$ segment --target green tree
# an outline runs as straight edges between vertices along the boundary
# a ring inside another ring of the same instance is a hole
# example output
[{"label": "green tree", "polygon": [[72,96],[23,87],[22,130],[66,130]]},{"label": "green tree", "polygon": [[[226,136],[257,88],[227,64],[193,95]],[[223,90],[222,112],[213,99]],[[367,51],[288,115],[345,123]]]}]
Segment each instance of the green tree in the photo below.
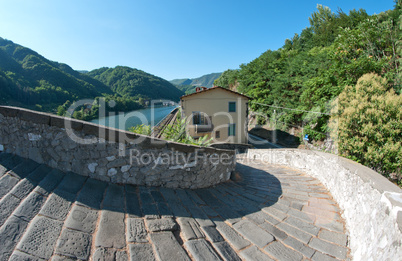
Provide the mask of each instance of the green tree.
[{"label": "green tree", "polygon": [[333,116],[331,126],[334,131],[333,135],[338,142],[339,151],[342,155],[369,167],[387,176],[397,177],[401,182],[402,173],[402,96],[396,94],[394,90],[389,88],[387,84],[387,80],[375,74],[371,73],[365,75],[360,78],[355,86],[347,86],[339,96],[334,112],[338,117]]}]

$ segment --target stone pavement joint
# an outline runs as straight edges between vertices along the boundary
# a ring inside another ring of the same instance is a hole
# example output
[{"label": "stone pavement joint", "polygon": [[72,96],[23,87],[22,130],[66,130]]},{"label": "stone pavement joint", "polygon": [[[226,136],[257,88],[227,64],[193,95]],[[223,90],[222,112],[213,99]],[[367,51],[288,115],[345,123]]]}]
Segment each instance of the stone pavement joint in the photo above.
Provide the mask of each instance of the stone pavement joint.
[{"label": "stone pavement joint", "polygon": [[69,172],[65,173],[10,154],[0,153],[0,260],[49,260],[56,261],[79,260],[235,260],[349,260],[348,237],[337,204],[319,181],[298,171],[278,166],[265,165],[255,162],[245,165],[238,163],[236,171],[241,178],[236,181],[231,181],[209,188],[194,190],[170,189],[166,188],[111,184]]}]

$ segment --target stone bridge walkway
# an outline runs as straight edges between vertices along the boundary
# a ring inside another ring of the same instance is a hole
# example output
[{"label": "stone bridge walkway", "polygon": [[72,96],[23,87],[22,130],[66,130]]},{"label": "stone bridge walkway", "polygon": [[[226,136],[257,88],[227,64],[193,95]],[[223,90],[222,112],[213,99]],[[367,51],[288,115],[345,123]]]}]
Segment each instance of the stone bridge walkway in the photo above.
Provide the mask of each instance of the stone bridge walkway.
[{"label": "stone bridge walkway", "polygon": [[263,165],[258,163],[238,164],[236,180],[211,188],[195,190],[178,190],[137,186],[121,186],[102,182],[71,173],[65,173],[10,154],[0,153],[0,260],[209,260],[339,260],[348,259],[347,237],[337,204],[319,181],[295,170],[274,166]]}]

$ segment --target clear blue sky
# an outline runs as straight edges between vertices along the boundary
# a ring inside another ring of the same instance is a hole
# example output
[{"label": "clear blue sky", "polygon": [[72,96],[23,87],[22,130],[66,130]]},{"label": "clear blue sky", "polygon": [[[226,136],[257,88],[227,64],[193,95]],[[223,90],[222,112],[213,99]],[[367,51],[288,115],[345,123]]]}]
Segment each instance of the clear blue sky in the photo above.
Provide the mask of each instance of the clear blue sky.
[{"label": "clear blue sky", "polygon": [[110,67],[121,65],[137,68],[169,80],[177,78],[193,78],[214,72],[221,72],[228,69],[236,69],[240,64],[250,62],[268,49],[276,50],[282,46],[286,38],[290,38],[309,25],[308,19],[316,9],[317,3],[328,7],[335,11],[340,7],[346,14],[352,9],[364,8],[369,14],[377,13],[394,8],[394,0],[297,0],[280,1],[266,0],[119,0],[110,1],[79,0],[0,0],[0,36],[32,49],[51,60],[68,64],[77,70],[91,70],[105,66]]}]

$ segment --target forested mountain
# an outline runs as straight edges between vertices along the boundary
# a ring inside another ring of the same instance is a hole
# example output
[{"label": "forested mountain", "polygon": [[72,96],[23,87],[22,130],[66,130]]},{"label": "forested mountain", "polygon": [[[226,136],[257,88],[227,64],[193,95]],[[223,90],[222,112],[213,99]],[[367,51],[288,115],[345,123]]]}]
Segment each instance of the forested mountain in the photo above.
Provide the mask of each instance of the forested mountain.
[{"label": "forested mountain", "polygon": [[[277,50],[268,50],[250,63],[240,65],[240,70],[227,70],[214,83],[218,85],[237,90],[254,98],[251,106],[253,110],[261,112],[288,127],[297,126],[304,127],[304,133],[315,139],[322,139],[326,137],[329,115],[309,113],[304,111],[314,111],[324,113],[329,113],[330,102],[338,96],[347,85],[353,86],[362,75],[373,72],[388,79],[388,89],[393,88],[397,93],[401,93],[401,83],[396,77],[399,64],[398,60],[401,56],[397,47],[398,42],[401,38],[398,20],[401,8],[396,5],[395,9],[376,15],[368,15],[364,9],[352,10],[347,14],[340,10],[335,13],[328,8],[318,5],[318,10],[309,18],[310,26],[306,28],[300,34],[295,34],[292,39],[286,39],[283,47]],[[311,118],[312,114],[321,116]],[[285,110],[280,107],[290,108]]]},{"label": "forested mountain", "polygon": [[220,77],[222,73],[212,73],[197,78],[189,79],[179,79],[171,80],[170,82],[178,88],[183,91],[187,94],[191,93],[195,91],[195,87],[202,86],[209,87],[207,88],[213,87],[214,83],[214,81]]},{"label": "forested mountain", "polygon": [[50,61],[32,50],[21,46],[10,41],[0,38],[0,89],[1,93],[0,102],[3,104],[13,104],[30,107],[36,105],[39,110],[42,106],[44,110],[51,110],[68,100],[75,100],[105,95],[113,93],[109,87],[102,83],[86,75],[77,72],[65,64]]},{"label": "forested mountain", "polygon": [[113,68],[109,68],[105,67],[88,72],[87,75],[92,77],[108,86],[116,93],[122,96],[141,96],[153,99],[165,99],[177,101],[184,93],[178,89],[168,81],[147,73],[146,72],[128,67],[120,66]]},{"label": "forested mountain", "polygon": [[[39,110],[62,113],[71,102],[87,98],[92,99],[102,97],[115,100],[117,104],[115,108],[124,111],[141,108],[140,99],[168,99],[177,101],[183,93],[167,81],[139,70],[127,67],[103,68],[89,72],[83,71],[76,71],[66,64],[50,61],[31,49],[19,45],[0,37],[0,104],[19,106]],[[91,116],[86,117],[83,112],[79,118],[86,119],[95,117],[95,111],[90,111]]]}]

